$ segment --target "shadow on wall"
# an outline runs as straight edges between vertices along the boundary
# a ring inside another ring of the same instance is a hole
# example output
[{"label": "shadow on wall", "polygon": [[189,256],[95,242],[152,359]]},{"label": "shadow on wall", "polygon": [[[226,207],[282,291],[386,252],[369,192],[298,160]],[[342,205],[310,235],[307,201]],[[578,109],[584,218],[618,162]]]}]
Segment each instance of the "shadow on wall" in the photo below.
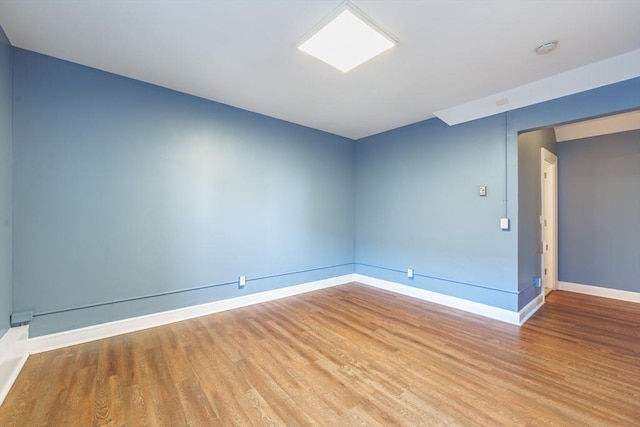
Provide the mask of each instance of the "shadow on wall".
[{"label": "shadow on wall", "polygon": [[[540,219],[542,207],[541,196],[541,147],[556,154],[556,139],[553,127],[518,134],[518,179],[519,195],[518,204],[519,220],[518,224],[519,274],[522,282],[532,282],[535,277],[541,277],[541,261],[542,229],[540,223]],[[538,289],[536,294],[542,291]]]}]

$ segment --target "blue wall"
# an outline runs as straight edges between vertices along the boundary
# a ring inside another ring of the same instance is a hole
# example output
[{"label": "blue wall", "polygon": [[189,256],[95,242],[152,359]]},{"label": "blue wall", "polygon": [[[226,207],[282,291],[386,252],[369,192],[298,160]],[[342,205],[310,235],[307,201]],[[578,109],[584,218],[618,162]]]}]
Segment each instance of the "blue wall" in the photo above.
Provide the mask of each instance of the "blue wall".
[{"label": "blue wall", "polygon": [[12,134],[11,130],[12,116],[12,48],[4,32],[0,26],[0,337],[2,337],[9,327],[9,320],[12,309],[12,176]]},{"label": "blue wall", "polygon": [[[515,311],[520,309],[538,294],[531,281],[540,265],[531,262],[537,247],[521,243],[519,233],[530,212],[521,199],[518,135],[524,131],[640,107],[640,78],[452,127],[433,119],[353,142],[342,138],[19,49],[13,49],[13,311],[34,311],[33,336],[351,273],[357,272]],[[511,219],[511,230],[500,230],[497,220],[505,215]],[[247,288],[237,289],[237,276],[248,275]],[[478,185],[488,186],[488,197],[478,197]],[[406,278],[406,268],[415,268],[415,279]]]},{"label": "blue wall", "polygon": [[[499,229],[499,219],[505,212],[505,122],[501,115],[450,127],[436,118],[358,141],[356,159],[356,271],[363,274],[513,310],[517,304],[517,295],[514,284],[517,273],[517,253],[514,249],[515,234]],[[480,198],[477,191],[480,185],[487,185],[489,195]],[[407,268],[415,269],[415,279],[407,279]]]},{"label": "blue wall", "polygon": [[640,130],[565,142],[558,144],[559,199],[559,280],[622,290],[640,292]]},{"label": "blue wall", "polygon": [[[353,179],[354,147],[353,141],[23,50],[14,49],[14,311],[34,310],[31,334],[36,335],[337,276],[353,272]],[[43,313],[125,299],[136,300],[48,315]],[[211,285],[218,286],[143,299],[135,298]],[[246,275],[249,281],[245,289],[237,289],[237,276]]]},{"label": "blue wall", "polygon": [[[535,227],[528,217],[538,218],[539,210],[532,213],[527,203],[519,207],[520,192],[518,135],[523,132],[640,107],[640,78],[630,80],[455,126],[449,127],[435,119],[387,132],[358,141],[356,151],[356,272],[516,311],[521,309],[540,293],[533,285],[533,277],[539,275],[537,244],[519,243],[520,220],[527,221],[525,241],[535,235]],[[502,215],[511,218],[511,230],[499,230],[499,219]],[[476,194],[478,185],[488,185],[488,197],[482,198]],[[412,281],[406,277],[406,268],[415,268],[416,276]]]}]

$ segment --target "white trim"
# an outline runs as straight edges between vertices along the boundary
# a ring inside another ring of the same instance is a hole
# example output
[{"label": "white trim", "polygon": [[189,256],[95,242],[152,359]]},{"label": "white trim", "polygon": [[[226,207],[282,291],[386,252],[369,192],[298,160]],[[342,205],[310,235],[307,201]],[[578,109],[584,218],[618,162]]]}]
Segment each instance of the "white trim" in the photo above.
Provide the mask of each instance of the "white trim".
[{"label": "white trim", "polygon": [[189,307],[111,322],[29,339],[27,326],[12,328],[0,339],[0,405],[6,396],[30,354],[34,354],[124,334],[215,313],[265,302],[348,283],[357,282],[382,289],[458,309],[516,325],[522,325],[542,304],[539,296],[519,312],[515,312],[400,284],[358,274],[348,274],[331,278],[273,290]]},{"label": "white trim", "polygon": [[519,317],[520,325],[523,325],[532,315],[536,313],[538,309],[544,305],[545,301],[545,294],[543,289],[541,293],[532,300],[523,308],[519,312]]},{"label": "white trim", "polygon": [[28,326],[12,328],[0,339],[0,405],[6,396],[30,354],[34,354],[124,334],[210,314],[261,303],[347,283],[353,282],[353,273],[326,279],[292,286],[204,304],[105,323],[43,336],[28,339]]},{"label": "white trim", "polygon": [[[556,155],[543,147],[541,147],[540,180],[541,209],[540,216],[540,237],[542,244],[540,259],[541,268],[540,277],[543,299],[545,296],[544,288],[549,288],[556,291],[558,284],[558,160]],[[545,163],[550,163],[551,175],[549,178],[552,182],[550,184],[550,194],[546,194],[545,187]],[[547,221],[550,228],[551,240],[545,241],[545,220]],[[547,218],[545,214],[546,210],[546,202],[551,201],[551,217]],[[550,276],[551,286],[547,282],[544,271],[547,267],[551,270]],[[551,261],[548,267],[545,263],[545,253],[551,252]],[[546,244],[550,245],[550,250],[545,249]]]},{"label": "white trim", "polygon": [[273,290],[183,308],[105,323],[29,339],[27,343],[28,354],[34,354],[70,346],[137,331],[197,317],[274,300],[303,293],[347,283],[353,281],[353,275],[350,274]]},{"label": "white trim", "polygon": [[613,289],[590,285],[559,281],[558,284],[558,290],[579,293],[602,297],[616,299],[631,302],[640,303],[640,292],[636,292]]},{"label": "white trim", "polygon": [[438,293],[372,277],[355,273],[354,281],[364,284],[396,293],[435,303],[512,324],[520,326],[532,315],[536,312],[543,302],[540,296],[535,299],[519,312],[512,311],[492,306]]},{"label": "white trim", "polygon": [[25,363],[28,357],[28,353],[26,350],[26,343],[28,339],[28,326],[22,326],[9,329],[0,339],[0,405],[1,405]]}]

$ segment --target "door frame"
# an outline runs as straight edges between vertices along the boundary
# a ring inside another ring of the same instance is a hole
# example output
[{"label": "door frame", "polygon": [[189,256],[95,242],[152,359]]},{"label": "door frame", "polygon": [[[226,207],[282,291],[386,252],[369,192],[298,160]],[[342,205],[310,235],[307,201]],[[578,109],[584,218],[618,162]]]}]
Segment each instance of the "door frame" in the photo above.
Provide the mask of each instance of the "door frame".
[{"label": "door frame", "polygon": [[[558,161],[556,155],[543,147],[541,149],[541,213],[540,217],[542,248],[541,261],[541,284],[543,299],[547,287],[553,290],[557,290],[558,286],[558,171]],[[546,283],[544,271],[545,267],[551,270],[550,283]],[[545,265],[545,253],[550,251],[551,255],[550,265]],[[550,232],[548,241],[545,241],[545,220]],[[550,165],[548,169],[550,175],[545,184],[545,173],[547,169],[546,164]],[[545,217],[546,207],[549,207],[551,212],[549,216]]]}]

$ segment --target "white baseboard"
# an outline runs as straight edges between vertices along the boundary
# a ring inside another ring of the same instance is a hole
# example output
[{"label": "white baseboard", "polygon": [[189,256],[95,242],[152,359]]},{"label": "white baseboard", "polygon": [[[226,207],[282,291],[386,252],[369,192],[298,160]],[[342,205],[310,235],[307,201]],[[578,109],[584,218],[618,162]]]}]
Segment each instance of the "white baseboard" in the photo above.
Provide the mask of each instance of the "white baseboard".
[{"label": "white baseboard", "polygon": [[357,282],[404,295],[432,302],[520,326],[543,304],[543,298],[539,297],[532,301],[519,312],[515,312],[471,301],[358,274],[349,274],[331,278],[244,296],[163,312],[111,322],[28,339],[28,326],[12,328],[0,339],[0,404],[1,404],[30,354],[34,354],[159,326],[179,321],[274,300],[352,282]]},{"label": "white baseboard", "polygon": [[168,311],[91,326],[28,339],[28,326],[12,328],[0,339],[0,403],[1,405],[27,359],[29,355],[57,349],[163,325],[179,321],[278,299],[347,283],[353,282],[353,274],[349,274],[331,278],[244,296]]},{"label": "white baseboard", "polygon": [[26,343],[28,339],[28,326],[22,326],[9,329],[0,339],[0,405],[1,405],[22,368],[28,357],[28,353],[26,350]]},{"label": "white baseboard", "polygon": [[602,297],[615,299],[632,302],[640,303],[640,292],[636,292],[612,289],[603,287],[567,282],[558,281],[558,290],[579,293]]},{"label": "white baseboard", "polygon": [[532,300],[524,307],[519,311],[520,323],[518,324],[522,325],[534,314],[538,311],[538,310],[545,302],[545,298],[544,293],[541,293]]},{"label": "white baseboard", "polygon": [[128,333],[215,313],[265,302],[351,282],[353,281],[353,275],[350,274],[331,278],[273,290],[178,309],[115,321],[86,327],[33,338],[27,341],[27,350],[29,354],[34,354]]},{"label": "white baseboard", "polygon": [[397,283],[359,274],[355,274],[354,281],[389,291],[442,305],[487,317],[493,319],[520,326],[537,311],[544,301],[541,296],[533,300],[519,312],[512,311],[479,303],[456,297],[446,295]]}]

